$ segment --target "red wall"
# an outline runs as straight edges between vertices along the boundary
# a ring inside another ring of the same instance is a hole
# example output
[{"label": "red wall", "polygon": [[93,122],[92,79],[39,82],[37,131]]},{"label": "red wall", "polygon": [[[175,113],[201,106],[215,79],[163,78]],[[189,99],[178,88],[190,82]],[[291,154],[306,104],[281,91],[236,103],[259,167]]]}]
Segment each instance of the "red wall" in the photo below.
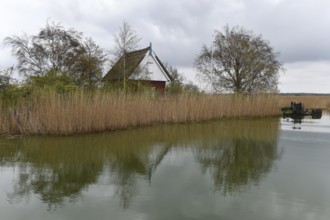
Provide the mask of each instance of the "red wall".
[{"label": "red wall", "polygon": [[142,84],[150,86],[154,88],[155,88],[156,91],[163,91],[165,90],[166,82],[164,81],[156,81],[140,80],[142,81],[138,81]]},{"label": "red wall", "polygon": [[148,83],[157,90],[165,90],[165,88],[166,82],[164,81],[149,81]]}]

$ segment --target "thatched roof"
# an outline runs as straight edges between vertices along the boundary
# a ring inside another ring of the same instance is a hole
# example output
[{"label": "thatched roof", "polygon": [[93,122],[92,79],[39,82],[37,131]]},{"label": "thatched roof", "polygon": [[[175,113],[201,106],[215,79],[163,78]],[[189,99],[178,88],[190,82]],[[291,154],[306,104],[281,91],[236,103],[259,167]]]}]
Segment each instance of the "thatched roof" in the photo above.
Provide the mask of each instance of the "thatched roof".
[{"label": "thatched roof", "polygon": [[[148,47],[143,49],[134,51],[127,53],[125,59],[126,59],[125,66],[125,77],[128,78],[131,76],[138,67],[141,62],[149,51],[151,47]],[[124,79],[124,57],[121,57],[115,64],[108,72],[104,77],[103,80],[108,81],[119,81]],[[169,78],[172,82],[173,78],[168,72],[163,64],[155,54],[155,56],[156,60],[164,71],[168,78]]]}]

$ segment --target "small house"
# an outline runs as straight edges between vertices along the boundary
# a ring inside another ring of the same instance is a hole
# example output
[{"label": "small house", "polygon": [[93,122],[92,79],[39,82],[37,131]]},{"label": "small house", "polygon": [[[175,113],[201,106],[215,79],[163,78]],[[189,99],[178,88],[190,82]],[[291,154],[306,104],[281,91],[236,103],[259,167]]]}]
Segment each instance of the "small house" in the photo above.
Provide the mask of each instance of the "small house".
[{"label": "small house", "polygon": [[133,81],[143,85],[149,86],[153,88],[158,91],[163,91],[165,88],[173,79],[169,73],[152,48],[151,42],[149,47],[143,49],[130,52],[127,53],[119,59],[103,78],[104,81],[115,82],[119,82],[125,79],[129,82]]}]

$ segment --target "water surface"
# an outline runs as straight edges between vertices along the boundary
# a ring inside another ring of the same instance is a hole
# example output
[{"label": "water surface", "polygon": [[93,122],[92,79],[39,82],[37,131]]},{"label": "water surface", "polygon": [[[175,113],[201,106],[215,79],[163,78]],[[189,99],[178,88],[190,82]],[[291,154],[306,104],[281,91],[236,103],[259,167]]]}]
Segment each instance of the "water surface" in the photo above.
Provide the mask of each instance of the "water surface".
[{"label": "water surface", "polygon": [[40,219],[160,219],[264,219],[330,219],[330,117],[325,115],[321,120],[304,120],[299,129],[293,129],[292,122],[281,119],[241,120],[226,120],[215,122],[185,125],[158,126],[127,131],[68,137],[29,137],[11,140],[0,140],[0,207],[1,219],[15,220]]}]

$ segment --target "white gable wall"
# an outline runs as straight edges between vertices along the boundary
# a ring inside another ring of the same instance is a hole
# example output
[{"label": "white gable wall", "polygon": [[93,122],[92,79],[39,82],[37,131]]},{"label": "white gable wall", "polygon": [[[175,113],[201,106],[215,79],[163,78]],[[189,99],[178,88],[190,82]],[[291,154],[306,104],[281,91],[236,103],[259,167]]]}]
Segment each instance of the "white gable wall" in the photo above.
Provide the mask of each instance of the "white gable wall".
[{"label": "white gable wall", "polygon": [[129,79],[136,80],[145,80],[160,81],[164,81],[169,82],[170,80],[159,63],[157,61],[155,57],[156,56],[152,51],[152,55],[150,55],[148,50],[143,60],[141,62],[139,66],[139,71],[131,75]]}]

